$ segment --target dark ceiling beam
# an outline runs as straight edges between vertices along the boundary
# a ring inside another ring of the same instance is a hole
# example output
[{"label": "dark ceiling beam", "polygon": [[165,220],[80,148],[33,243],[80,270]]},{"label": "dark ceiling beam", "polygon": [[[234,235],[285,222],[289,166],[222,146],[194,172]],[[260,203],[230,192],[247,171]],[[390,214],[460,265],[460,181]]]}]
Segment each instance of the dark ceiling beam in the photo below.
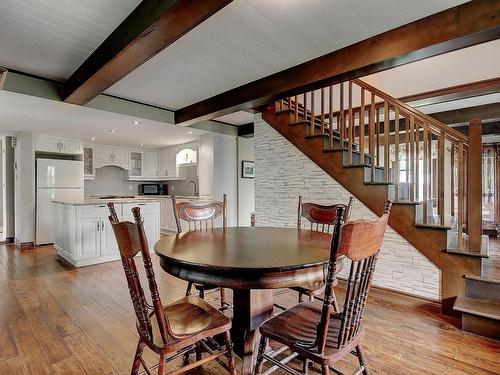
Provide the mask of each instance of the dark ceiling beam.
[{"label": "dark ceiling beam", "polygon": [[231,2],[231,0],[143,0],[134,10],[69,78],[64,84],[63,91],[63,100],[70,103],[84,105],[138,67],[170,45],[199,24]]},{"label": "dark ceiling beam", "polygon": [[430,57],[500,38],[500,0],[477,0],[460,5],[375,36],[299,65],[287,69],[180,109],[175,113],[176,123],[186,125],[191,123],[224,115],[239,110],[244,110],[264,105],[274,100],[299,93],[371,74]]},{"label": "dark ceiling beam", "polygon": [[[481,124],[482,135],[489,135],[500,134],[500,120],[496,121],[484,123]],[[454,126],[453,128],[465,134],[466,135],[468,135],[469,130],[469,126],[467,125],[461,125],[459,126]]]},{"label": "dark ceiling beam", "polygon": [[440,112],[435,113],[431,113],[428,115],[448,125],[455,124],[467,123],[470,119],[478,118],[482,120],[496,119],[500,119],[500,103],[490,103],[492,104],[487,104]]},{"label": "dark ceiling beam", "polygon": [[462,84],[434,90],[412,95],[410,95],[399,98],[399,100],[409,103],[413,106],[422,106],[457,100],[484,95],[500,92],[500,77]]},{"label": "dark ceiling beam", "polygon": [[254,136],[254,123],[246,123],[248,124],[243,124],[239,126],[238,127],[238,135],[239,137],[250,138]]}]

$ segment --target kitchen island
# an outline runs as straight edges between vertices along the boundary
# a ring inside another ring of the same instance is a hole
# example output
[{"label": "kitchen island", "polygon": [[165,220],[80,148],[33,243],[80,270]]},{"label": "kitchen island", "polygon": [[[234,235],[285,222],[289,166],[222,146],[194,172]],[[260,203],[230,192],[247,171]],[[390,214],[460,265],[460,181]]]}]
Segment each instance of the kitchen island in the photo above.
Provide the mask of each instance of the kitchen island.
[{"label": "kitchen island", "polygon": [[76,267],[91,265],[120,259],[120,256],[114,233],[108,218],[109,214],[107,203],[113,202],[119,219],[133,221],[131,209],[135,207],[140,207],[144,223],[145,232],[152,252],[155,243],[160,237],[160,203],[162,199],[150,197],[135,197],[131,198],[107,199],[91,198],[69,201],[53,201],[55,208],[55,238],[54,245],[61,257]]}]

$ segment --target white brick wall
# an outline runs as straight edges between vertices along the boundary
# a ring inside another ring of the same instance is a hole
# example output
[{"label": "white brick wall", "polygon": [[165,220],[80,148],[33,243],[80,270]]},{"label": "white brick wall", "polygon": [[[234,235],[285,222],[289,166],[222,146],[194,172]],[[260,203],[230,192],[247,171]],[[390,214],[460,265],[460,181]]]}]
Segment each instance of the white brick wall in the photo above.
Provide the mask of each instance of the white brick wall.
[{"label": "white brick wall", "polygon": [[[297,204],[298,196],[302,194],[305,202],[310,201],[327,204],[338,203],[347,203],[351,194],[264,121],[260,114],[255,114],[255,121],[255,200],[256,226],[275,226],[292,227],[296,226]],[[375,285],[415,295],[438,300],[440,296],[440,272],[437,268],[402,237],[391,228],[388,227],[379,257],[373,283]],[[355,200],[351,218],[372,220],[377,216],[360,202]],[[343,277],[349,268],[347,264],[343,272]]]}]

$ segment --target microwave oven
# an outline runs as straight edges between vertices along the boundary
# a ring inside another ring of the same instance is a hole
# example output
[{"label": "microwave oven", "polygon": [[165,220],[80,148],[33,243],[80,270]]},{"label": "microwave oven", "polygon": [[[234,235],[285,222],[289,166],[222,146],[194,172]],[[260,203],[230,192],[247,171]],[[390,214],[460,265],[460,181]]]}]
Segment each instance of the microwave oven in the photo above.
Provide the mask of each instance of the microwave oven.
[{"label": "microwave oven", "polygon": [[139,187],[139,193],[142,195],[161,195],[162,193],[162,185],[158,184],[140,184]]}]

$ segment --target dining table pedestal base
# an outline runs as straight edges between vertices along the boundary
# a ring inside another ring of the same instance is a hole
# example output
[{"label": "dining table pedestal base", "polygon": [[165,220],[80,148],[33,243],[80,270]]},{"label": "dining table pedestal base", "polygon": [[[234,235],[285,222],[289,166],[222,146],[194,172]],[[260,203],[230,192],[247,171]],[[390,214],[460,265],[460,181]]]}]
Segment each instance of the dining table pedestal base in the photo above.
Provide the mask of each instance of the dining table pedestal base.
[{"label": "dining table pedestal base", "polygon": [[253,373],[253,367],[255,362],[258,342],[260,336],[258,330],[261,323],[272,316],[273,310],[273,290],[269,289],[256,289],[252,290],[246,289],[235,289],[233,292],[233,320],[231,333],[235,353],[241,358],[242,362],[241,375],[249,375]]}]

